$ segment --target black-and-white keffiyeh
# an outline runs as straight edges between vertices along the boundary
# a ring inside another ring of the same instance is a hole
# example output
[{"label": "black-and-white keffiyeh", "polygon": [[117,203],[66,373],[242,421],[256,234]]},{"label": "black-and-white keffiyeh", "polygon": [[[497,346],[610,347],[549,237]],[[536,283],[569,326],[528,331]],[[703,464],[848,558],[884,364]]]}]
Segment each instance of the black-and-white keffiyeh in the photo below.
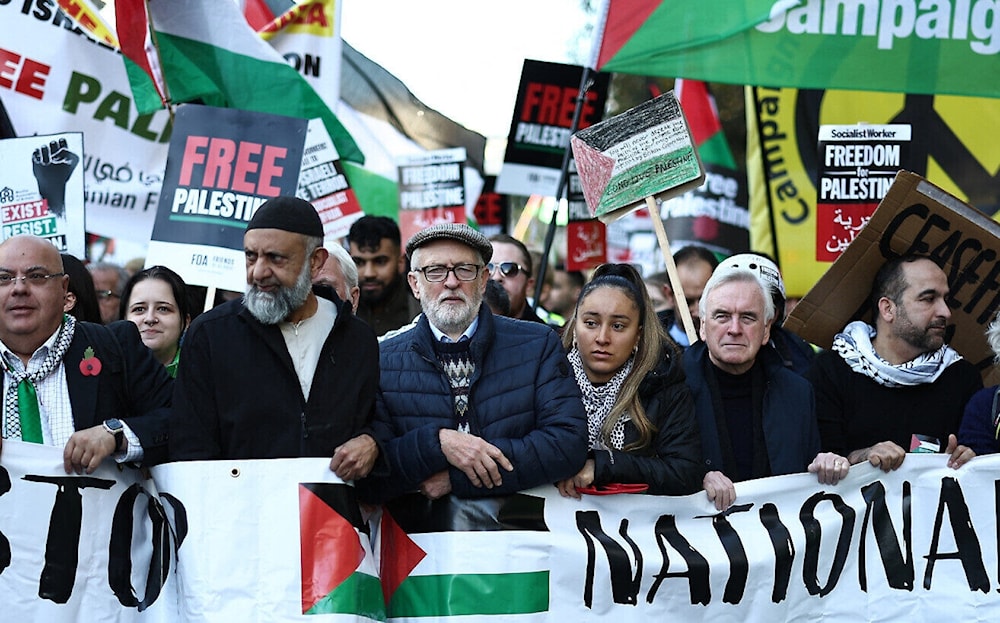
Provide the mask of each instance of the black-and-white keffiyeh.
[{"label": "black-and-white keffiyeh", "polygon": [[[632,369],[634,357],[630,357],[607,383],[595,386],[587,377],[578,348],[574,347],[568,354],[568,358],[573,368],[575,377],[582,394],[582,399],[587,415],[589,448],[594,449],[607,449],[601,437],[602,426],[614,405],[622,385]],[[624,447],[625,437],[625,424],[629,419],[628,413],[623,413],[611,430],[610,439],[612,448],[620,450]]]},{"label": "black-and-white keffiyeh", "polygon": [[46,377],[61,362],[74,336],[76,320],[70,314],[65,314],[53,347],[48,352],[40,367],[31,373],[15,369],[3,361],[3,369],[13,377],[13,381],[8,384],[4,399],[4,410],[8,435],[12,438],[20,438],[21,430],[17,388],[22,379],[34,385]]},{"label": "black-and-white keffiyeh", "polygon": [[869,377],[881,385],[888,387],[910,386],[935,382],[948,366],[962,359],[960,355],[948,345],[944,345],[938,350],[923,354],[912,360],[898,365],[894,365],[881,358],[874,350],[871,339],[875,334],[875,329],[863,321],[854,321],[846,326],[844,332],[836,334],[833,343],[833,348],[854,371]]}]

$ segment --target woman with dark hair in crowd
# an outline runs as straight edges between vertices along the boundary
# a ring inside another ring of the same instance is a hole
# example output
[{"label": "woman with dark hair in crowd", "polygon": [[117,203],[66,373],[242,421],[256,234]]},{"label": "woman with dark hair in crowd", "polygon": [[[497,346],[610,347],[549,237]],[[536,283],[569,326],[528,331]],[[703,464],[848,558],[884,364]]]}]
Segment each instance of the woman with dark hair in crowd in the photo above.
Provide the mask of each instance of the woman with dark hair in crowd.
[{"label": "woman with dark hair in crowd", "polygon": [[171,376],[175,376],[179,360],[181,339],[191,320],[191,311],[185,283],[177,273],[163,266],[154,266],[134,274],[127,282],[122,293],[119,317],[137,324],[143,342],[151,349],[158,360],[164,365]]},{"label": "woman with dark hair in crowd", "polygon": [[582,291],[573,314],[565,326],[563,342],[582,394],[587,414],[591,453],[583,469],[575,476],[556,484],[563,496],[580,498],[580,490],[612,484],[646,484],[650,493],[666,495],[690,494],[700,490],[702,478],[700,444],[692,399],[685,383],[679,355],[666,338],[640,274],[629,264],[605,264],[596,270],[592,279]]},{"label": "woman with dark hair in crowd", "polygon": [[73,316],[78,320],[101,324],[102,320],[92,277],[89,271],[81,260],[70,254],[63,253],[61,256],[63,264],[63,272],[69,276],[69,284],[63,311]]}]

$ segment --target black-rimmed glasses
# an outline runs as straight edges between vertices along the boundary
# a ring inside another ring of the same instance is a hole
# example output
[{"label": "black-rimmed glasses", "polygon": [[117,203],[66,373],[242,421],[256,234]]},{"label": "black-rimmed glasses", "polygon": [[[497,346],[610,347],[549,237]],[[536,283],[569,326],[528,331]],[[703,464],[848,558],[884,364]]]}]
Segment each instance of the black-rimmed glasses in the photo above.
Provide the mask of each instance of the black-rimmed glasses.
[{"label": "black-rimmed glasses", "polygon": [[459,264],[452,267],[441,265],[433,265],[414,269],[415,272],[421,273],[428,282],[442,282],[446,280],[449,273],[454,273],[458,280],[468,282],[476,279],[482,266],[474,264]]},{"label": "black-rimmed glasses", "polygon": [[0,274],[0,287],[4,287],[9,286],[18,281],[25,283],[31,286],[40,286],[50,281],[51,279],[64,276],[64,272],[50,274],[38,273],[32,273],[21,276],[17,276],[9,274]]},{"label": "black-rimmed glasses", "polygon": [[504,277],[515,277],[521,272],[527,272],[524,268],[515,262],[509,262],[493,263],[491,262],[486,265],[487,270],[491,274],[498,269]]}]

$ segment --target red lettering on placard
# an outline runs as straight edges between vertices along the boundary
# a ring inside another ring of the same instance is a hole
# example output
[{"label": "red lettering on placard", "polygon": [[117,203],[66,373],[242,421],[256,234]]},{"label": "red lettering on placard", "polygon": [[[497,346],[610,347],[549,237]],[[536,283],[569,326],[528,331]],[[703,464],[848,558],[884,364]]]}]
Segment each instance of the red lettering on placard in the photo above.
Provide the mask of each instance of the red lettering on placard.
[{"label": "red lettering on placard", "polygon": [[200,136],[188,136],[186,141],[182,159],[180,176],[179,177],[179,184],[183,186],[190,185],[194,167],[195,165],[204,164],[206,157],[202,150],[207,146],[209,141],[208,137]]},{"label": "red lettering on placard", "polygon": [[22,56],[11,51],[0,48],[0,87],[7,88],[39,100],[43,98],[46,79],[52,67]]},{"label": "red lettering on placard", "polygon": [[284,172],[284,168],[277,163],[287,157],[287,149],[283,147],[272,146],[268,145],[264,149],[258,185],[258,194],[262,195],[275,196],[280,193],[280,188],[274,185],[273,182],[276,178],[280,178]]},{"label": "red lettering on placard", "polygon": [[[572,122],[578,92],[576,88],[538,83],[528,83],[525,92],[525,98],[520,118],[521,121],[568,128],[572,127]],[[594,114],[593,102],[598,97],[594,91],[588,91],[585,97],[583,109],[581,111],[581,120],[591,118]]]},{"label": "red lettering on placard", "polygon": [[275,179],[283,177],[284,167],[279,163],[287,157],[287,148],[215,137],[189,136],[186,141],[178,185],[190,186],[197,173],[201,172],[201,185],[205,188],[215,188],[265,196],[278,196],[281,187],[275,185]]},{"label": "red lettering on placard", "polygon": [[230,181],[233,175],[232,164],[237,152],[236,142],[229,139],[212,138],[209,145],[208,154],[203,180],[203,186],[225,189],[230,188]]}]

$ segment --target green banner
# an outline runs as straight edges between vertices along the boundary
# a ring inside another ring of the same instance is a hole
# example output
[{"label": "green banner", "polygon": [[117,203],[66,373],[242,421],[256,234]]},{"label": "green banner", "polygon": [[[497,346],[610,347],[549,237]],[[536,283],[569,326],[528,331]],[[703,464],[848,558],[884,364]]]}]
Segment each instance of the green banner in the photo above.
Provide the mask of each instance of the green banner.
[{"label": "green banner", "polygon": [[596,68],[602,71],[690,78],[738,84],[808,88],[869,90],[914,93],[1000,97],[1000,6],[993,0],[822,0],[760,0],[609,0],[605,29],[597,53]]}]

